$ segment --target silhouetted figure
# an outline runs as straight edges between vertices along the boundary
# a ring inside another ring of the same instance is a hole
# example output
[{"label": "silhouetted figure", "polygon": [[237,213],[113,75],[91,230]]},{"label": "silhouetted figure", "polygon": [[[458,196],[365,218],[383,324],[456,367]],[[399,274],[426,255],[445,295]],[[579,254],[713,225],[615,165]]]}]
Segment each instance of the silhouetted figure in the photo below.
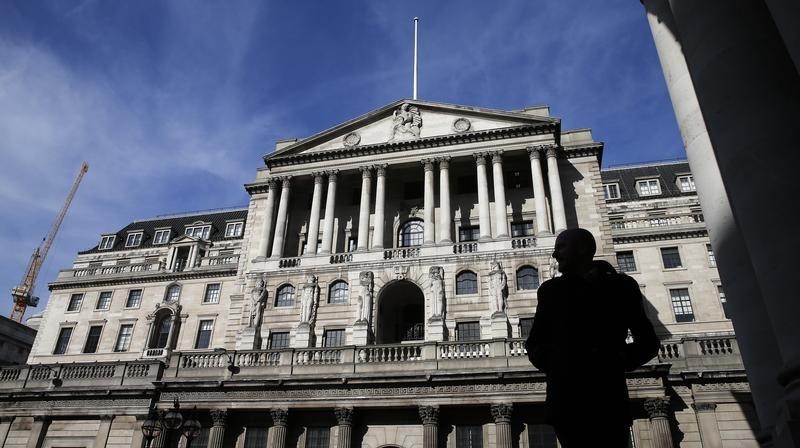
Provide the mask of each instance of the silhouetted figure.
[{"label": "silhouetted figure", "polygon": [[[657,354],[660,343],[643,309],[642,298],[637,282],[627,275],[617,273],[608,262],[592,260],[596,249],[594,238],[586,229],[570,229],[562,232],[557,238],[553,254],[563,275],[544,282],[538,290],[538,304],[532,328],[526,344],[531,363],[546,374],[547,382],[546,414],[548,423],[553,425],[562,447],[626,447],[629,439],[629,428],[632,422],[625,373],[642,365]],[[626,343],[629,330],[633,338],[633,343]]]}]

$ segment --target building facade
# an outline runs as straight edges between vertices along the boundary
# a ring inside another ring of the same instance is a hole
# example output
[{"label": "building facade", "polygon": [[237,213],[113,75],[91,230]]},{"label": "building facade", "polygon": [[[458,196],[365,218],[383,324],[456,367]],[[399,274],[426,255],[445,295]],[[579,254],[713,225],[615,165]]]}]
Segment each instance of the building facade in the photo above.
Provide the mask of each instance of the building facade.
[{"label": "building facade", "polygon": [[[649,313],[663,341],[660,355],[628,378],[635,418],[630,442],[637,447],[754,446],[758,427],[715,265],[692,177],[685,162],[659,163],[600,170],[603,144],[594,140],[589,130],[564,130],[545,106],[510,112],[404,99],[305,139],[280,141],[246,189],[251,198],[247,209],[215,211],[142,220],[105,236],[50,284],[51,294],[28,364],[0,370],[1,438],[4,446],[143,446],[142,426],[151,411],[168,411],[178,404],[183,417],[197,419],[202,427],[191,446],[284,447],[556,447],[552,430],[544,424],[544,376],[529,365],[523,343],[535,314],[537,286],[558,272],[550,256],[558,231],[584,226],[597,237],[598,257],[610,261],[641,283]],[[152,446],[187,445],[178,429],[151,439]],[[602,366],[586,365],[586,375]],[[575,419],[591,419],[576,409]]]}]

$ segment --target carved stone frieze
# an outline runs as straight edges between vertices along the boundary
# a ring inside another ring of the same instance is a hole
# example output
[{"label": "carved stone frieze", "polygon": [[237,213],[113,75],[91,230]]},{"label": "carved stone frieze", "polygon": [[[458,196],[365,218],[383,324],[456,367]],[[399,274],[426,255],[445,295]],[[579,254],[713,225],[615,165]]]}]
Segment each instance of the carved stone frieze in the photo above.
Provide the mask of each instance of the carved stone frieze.
[{"label": "carved stone frieze", "polygon": [[422,421],[424,425],[437,425],[439,416],[439,406],[419,406],[419,414]]},{"label": "carved stone frieze", "polygon": [[499,404],[491,404],[490,411],[495,423],[510,423],[511,421],[512,412],[513,408],[512,404],[506,403]]},{"label": "carved stone frieze", "polygon": [[54,400],[32,401],[20,401],[4,402],[3,404],[6,409],[24,409],[28,408],[41,409],[80,408],[97,409],[108,408],[117,410],[118,409],[132,407],[140,407],[147,408],[150,403],[149,399],[118,398],[114,399],[103,399],[93,400],[89,399],[75,400]]},{"label": "carved stone frieze", "polygon": [[710,391],[714,392],[719,391],[750,391],[749,383],[743,382],[737,382],[731,383],[721,382],[723,383],[718,383],[696,384],[692,386],[696,391],[701,392]]}]

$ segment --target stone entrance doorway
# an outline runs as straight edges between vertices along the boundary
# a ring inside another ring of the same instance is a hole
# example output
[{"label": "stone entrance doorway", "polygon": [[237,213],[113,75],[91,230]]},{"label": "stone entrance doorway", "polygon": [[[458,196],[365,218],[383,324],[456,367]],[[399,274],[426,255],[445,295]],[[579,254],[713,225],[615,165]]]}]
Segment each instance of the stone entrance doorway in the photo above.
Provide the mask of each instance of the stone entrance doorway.
[{"label": "stone entrance doorway", "polygon": [[399,280],[390,283],[383,287],[379,295],[377,312],[376,339],[376,344],[387,344],[398,343],[402,341],[424,340],[424,295],[420,288],[410,281]]}]

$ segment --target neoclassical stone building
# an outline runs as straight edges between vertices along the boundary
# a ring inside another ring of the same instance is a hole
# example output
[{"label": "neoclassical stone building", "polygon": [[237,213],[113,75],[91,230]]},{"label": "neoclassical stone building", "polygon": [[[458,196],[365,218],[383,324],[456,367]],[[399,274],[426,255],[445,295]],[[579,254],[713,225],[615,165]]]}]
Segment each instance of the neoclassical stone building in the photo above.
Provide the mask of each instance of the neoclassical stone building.
[{"label": "neoclassical stone building", "polygon": [[[0,370],[0,441],[2,446],[144,446],[142,426],[149,414],[172,409],[177,401],[184,419],[197,419],[202,427],[191,446],[282,447],[556,447],[552,430],[543,424],[544,376],[528,364],[523,343],[535,314],[537,287],[558,271],[550,256],[558,231],[579,225],[595,233],[599,258],[607,259],[638,280],[647,299],[648,312],[664,341],[659,357],[629,376],[635,419],[630,442],[637,447],[754,446],[757,424],[709,242],[687,163],[659,163],[600,170],[603,144],[594,140],[589,130],[564,130],[545,106],[510,112],[403,99],[306,139],[280,141],[246,188],[251,198],[247,209],[214,211],[141,220],[105,236],[50,284],[51,294],[28,364]],[[187,445],[178,430],[161,432],[151,446]],[[586,365],[586,376],[603,366]],[[575,419],[592,419],[576,408]]]}]

